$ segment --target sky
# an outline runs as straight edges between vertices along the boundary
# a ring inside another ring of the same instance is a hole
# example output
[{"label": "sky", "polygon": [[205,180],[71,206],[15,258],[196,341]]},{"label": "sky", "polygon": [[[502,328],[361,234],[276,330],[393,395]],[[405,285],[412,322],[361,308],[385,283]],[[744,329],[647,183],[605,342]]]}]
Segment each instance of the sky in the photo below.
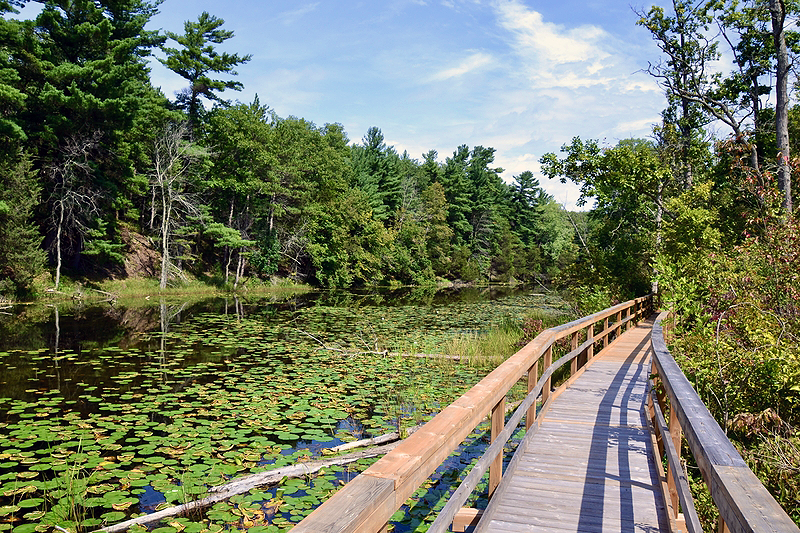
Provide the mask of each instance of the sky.
[{"label": "sky", "polygon": [[[628,137],[648,137],[666,104],[662,89],[642,70],[660,55],[647,30],[636,25],[637,17],[629,2],[606,0],[317,0],[237,0],[230,2],[203,0],[164,0],[148,28],[183,33],[183,23],[206,11],[225,20],[224,28],[236,33],[219,50],[253,55],[251,61],[236,68],[244,91],[227,91],[222,97],[249,103],[255,95],[281,117],[298,116],[320,125],[334,121],[342,124],[351,142],[360,143],[370,126],[378,126],[390,146],[419,160],[430,150],[436,150],[441,163],[462,144],[495,148],[495,166],[504,169],[502,176],[508,182],[527,169],[537,174],[542,187],[568,208],[575,208],[578,187],[540,176],[538,159],[546,152],[557,152],[576,135],[611,146]],[[184,79],[152,61],[152,81],[170,98],[187,85]],[[642,11],[648,4],[633,6]]]}]

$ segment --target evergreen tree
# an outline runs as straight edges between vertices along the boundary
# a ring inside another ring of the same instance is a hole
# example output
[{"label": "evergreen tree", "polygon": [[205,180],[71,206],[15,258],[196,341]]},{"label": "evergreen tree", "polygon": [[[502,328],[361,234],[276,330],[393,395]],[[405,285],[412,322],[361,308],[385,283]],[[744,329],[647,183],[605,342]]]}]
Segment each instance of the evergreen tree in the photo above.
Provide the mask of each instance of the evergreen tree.
[{"label": "evergreen tree", "polygon": [[[25,134],[27,148],[33,152],[35,168],[42,171],[46,207],[42,210],[50,220],[48,240],[54,250],[59,249],[59,241],[70,244],[61,251],[70,252],[76,266],[82,250],[93,252],[104,261],[122,258],[113,249],[120,246],[117,225],[120,219],[136,217],[133,200],[142,190],[143,180],[138,179],[131,132],[144,107],[154,100],[146,60],[152,48],[164,41],[157,33],[143,29],[156,10],[155,5],[143,0],[90,1],[86,0],[47,1],[42,11],[33,21],[4,20],[0,25],[2,76],[4,81],[26,97],[8,118]],[[80,180],[66,178],[76,167],[72,164],[79,158],[81,162]],[[69,211],[76,213],[75,224],[64,224]]]},{"label": "evergreen tree", "polygon": [[525,171],[514,177],[515,183],[509,186],[508,194],[509,202],[508,217],[511,231],[517,234],[523,243],[527,245],[533,242],[535,238],[539,215],[541,205],[552,198],[540,188],[538,179],[529,171]]},{"label": "evergreen tree", "polygon": [[216,102],[225,103],[216,93],[229,89],[240,91],[243,87],[242,83],[234,80],[222,80],[210,78],[214,74],[237,75],[236,66],[248,62],[252,56],[217,52],[214,45],[221,44],[234,36],[233,31],[221,29],[224,20],[203,12],[196,22],[188,21],[184,22],[184,34],[180,35],[172,32],[167,32],[167,36],[181,45],[182,49],[166,47],[162,48],[167,57],[159,60],[165,66],[188,81],[190,86],[178,96],[178,106],[187,111],[193,128],[197,127],[200,123],[203,112],[200,97]]},{"label": "evergreen tree", "polygon": [[440,181],[443,186],[448,207],[448,222],[454,233],[455,243],[461,245],[469,242],[472,229],[469,219],[472,209],[471,185],[467,175],[467,168],[469,157],[469,149],[465,144],[455,150],[452,157],[446,159],[441,175]]},{"label": "evergreen tree", "polygon": [[393,147],[387,146],[384,141],[384,137],[380,129],[376,127],[371,127],[363,139],[362,145],[355,145],[352,150],[352,162],[356,186],[366,193],[372,207],[374,217],[386,223],[391,221],[401,204],[402,196],[402,178],[400,168],[400,159]]},{"label": "evergreen tree", "polygon": [[33,280],[43,269],[45,256],[40,246],[42,238],[33,222],[32,216],[39,199],[40,189],[28,157],[17,162],[0,164],[0,293],[6,294],[23,292],[29,289]]}]

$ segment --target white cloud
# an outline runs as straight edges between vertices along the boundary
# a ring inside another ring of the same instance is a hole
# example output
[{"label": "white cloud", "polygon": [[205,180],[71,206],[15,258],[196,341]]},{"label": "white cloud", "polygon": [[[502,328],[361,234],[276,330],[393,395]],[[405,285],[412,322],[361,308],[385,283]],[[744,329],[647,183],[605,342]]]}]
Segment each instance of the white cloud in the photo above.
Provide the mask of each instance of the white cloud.
[{"label": "white cloud", "polygon": [[633,132],[638,132],[649,128],[654,124],[661,123],[661,116],[656,115],[636,120],[624,122],[617,124],[614,131],[622,135],[629,135]]},{"label": "white cloud", "polygon": [[631,80],[624,85],[623,89],[627,92],[643,92],[662,93],[663,89],[654,78],[649,77],[647,78],[642,78],[635,80]]},{"label": "white cloud", "polygon": [[509,33],[512,38],[509,43],[512,50],[522,63],[522,72],[526,73],[534,87],[547,87],[560,86],[574,88],[608,84],[608,79],[599,75],[613,66],[613,56],[607,49],[607,43],[612,37],[604,30],[596,26],[586,25],[574,28],[568,28],[545,21],[540,13],[530,9],[518,0],[498,0],[492,4],[501,27]]},{"label": "white cloud", "polygon": [[502,26],[515,34],[520,52],[535,55],[557,64],[575,62],[596,62],[608,56],[598,44],[609,35],[604,30],[594,26],[584,26],[568,30],[555,24],[545,22],[541,14],[528,8],[517,0],[501,0],[494,4]]},{"label": "white cloud", "polygon": [[493,56],[481,52],[477,52],[464,59],[458,65],[440,71],[433,75],[431,81],[441,81],[462,76],[466,74],[479,69],[487,65],[492,64],[493,60]]}]

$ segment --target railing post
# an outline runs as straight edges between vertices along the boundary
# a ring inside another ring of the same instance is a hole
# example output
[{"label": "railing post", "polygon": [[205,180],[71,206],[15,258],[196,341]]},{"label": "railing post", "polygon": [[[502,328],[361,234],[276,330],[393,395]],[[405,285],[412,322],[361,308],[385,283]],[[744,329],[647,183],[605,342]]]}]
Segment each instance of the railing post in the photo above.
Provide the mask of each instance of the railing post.
[{"label": "railing post", "polygon": [[603,321],[603,330],[604,334],[603,339],[603,348],[607,347],[609,343],[609,338],[608,338],[610,334],[607,330],[609,325],[609,320],[608,316],[606,316]]},{"label": "railing post", "polygon": [[595,323],[593,323],[588,326],[587,331],[587,340],[591,339],[592,340],[591,344],[587,347],[587,353],[586,362],[588,363],[594,356],[594,333]]},{"label": "railing post", "polygon": [[[504,396],[492,410],[491,417],[491,442],[495,441],[497,437],[503,430],[505,422],[505,398]],[[501,451],[490,465],[489,486],[488,496],[491,498],[502,478],[502,470],[503,456]]]},{"label": "railing post", "polygon": [[[538,379],[538,373],[539,361],[538,358],[535,364],[528,370],[528,395],[534,389]],[[526,430],[530,429],[536,417],[536,403],[535,400],[526,413]]]},{"label": "railing post", "polygon": [[[552,383],[552,379],[548,378],[544,384],[542,391],[542,402],[543,404],[547,402],[549,398],[551,391]],[[546,371],[552,364],[552,345],[545,350],[544,357],[543,369]]]},{"label": "railing post", "polygon": [[[654,356],[652,359],[651,366],[652,386],[654,390],[656,398],[655,401],[659,402],[659,408],[661,408],[663,413],[663,402],[658,390],[659,380],[658,369]],[[664,445],[662,441],[663,437],[660,431],[656,431],[656,442],[658,449],[658,456],[664,456]],[[655,426],[655,403],[653,399],[654,395],[650,394],[648,399],[648,403],[650,408],[650,416],[653,421],[653,425]]]},{"label": "railing post", "polygon": [[[667,484],[673,510],[675,514],[673,518],[677,519],[679,512],[679,499],[677,486],[675,481],[674,468],[682,468],[681,464],[673,465],[671,461],[668,463],[667,476]],[[671,439],[679,457],[681,456],[682,433],[682,429],[677,416],[677,409],[672,405],[670,411],[669,431]]]},{"label": "railing post", "polygon": [[[579,342],[579,332],[577,331],[571,334],[571,338],[570,351],[577,349]],[[571,368],[571,375],[575,375],[577,371],[578,367],[578,357],[576,357],[571,360],[570,366]]]}]

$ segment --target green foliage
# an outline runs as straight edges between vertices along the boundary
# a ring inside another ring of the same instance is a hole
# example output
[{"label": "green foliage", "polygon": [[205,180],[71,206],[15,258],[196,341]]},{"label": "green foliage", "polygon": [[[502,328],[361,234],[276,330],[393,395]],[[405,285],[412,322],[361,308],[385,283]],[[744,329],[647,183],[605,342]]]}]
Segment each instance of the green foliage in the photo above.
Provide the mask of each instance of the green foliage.
[{"label": "green foliage", "polygon": [[386,221],[395,214],[400,205],[401,197],[401,187],[400,160],[394,148],[386,145],[381,130],[376,127],[371,127],[363,139],[363,144],[352,146],[352,156],[353,174],[356,186],[365,192],[370,201],[374,217],[382,221]]},{"label": "green foliage", "polygon": [[578,285],[570,288],[570,300],[573,304],[575,308],[575,314],[582,317],[606,309],[615,303],[612,296],[611,290],[607,287],[599,285]]},{"label": "green foliage", "polygon": [[372,217],[371,207],[366,193],[357,189],[352,189],[342,198],[338,199],[335,210],[332,205],[320,205],[313,219],[315,225],[312,242],[308,245],[308,251],[316,270],[316,278],[323,286],[344,287],[381,281],[380,269],[381,257],[390,238],[386,230],[380,222]]},{"label": "green foliage", "polygon": [[114,242],[113,237],[109,230],[109,224],[101,219],[97,219],[96,222],[97,227],[87,231],[88,240],[85,245],[83,252],[84,255],[95,257],[101,265],[108,266],[121,266],[125,261],[124,249],[125,245],[122,243]]},{"label": "green foliage", "polygon": [[16,163],[0,164],[0,204],[0,281],[0,293],[5,294],[23,293],[31,289],[34,278],[43,271],[45,255],[40,246],[42,238],[32,220],[34,210],[38,202],[40,188],[29,158],[23,157]]},{"label": "green foliage", "polygon": [[656,145],[649,141],[638,139],[627,139],[610,148],[602,149],[596,141],[583,141],[576,136],[571,144],[562,146],[563,159],[552,153],[546,154],[541,158],[542,172],[550,178],[559,177],[562,183],[569,179],[581,187],[580,205],[594,199],[595,205],[589,215],[592,224],[588,243],[583,243],[587,259],[573,269],[573,276],[592,285],[611,287],[621,300],[648,292],[652,274],[650,262],[656,245],[667,192],[672,180],[670,169],[663,160]]},{"label": "green foliage", "polygon": [[672,351],[708,408],[737,444],[753,469],[788,511],[796,506],[796,472],[800,459],[797,449],[797,426],[800,422],[800,351],[797,340],[800,336],[800,228],[796,219],[780,217],[750,218],[747,237],[738,245],[722,247],[713,208],[708,202],[708,187],[685,193],[674,205],[686,218],[678,218],[669,233],[675,244],[664,248],[671,255],[659,264],[666,299],[675,312],[678,328]]}]

